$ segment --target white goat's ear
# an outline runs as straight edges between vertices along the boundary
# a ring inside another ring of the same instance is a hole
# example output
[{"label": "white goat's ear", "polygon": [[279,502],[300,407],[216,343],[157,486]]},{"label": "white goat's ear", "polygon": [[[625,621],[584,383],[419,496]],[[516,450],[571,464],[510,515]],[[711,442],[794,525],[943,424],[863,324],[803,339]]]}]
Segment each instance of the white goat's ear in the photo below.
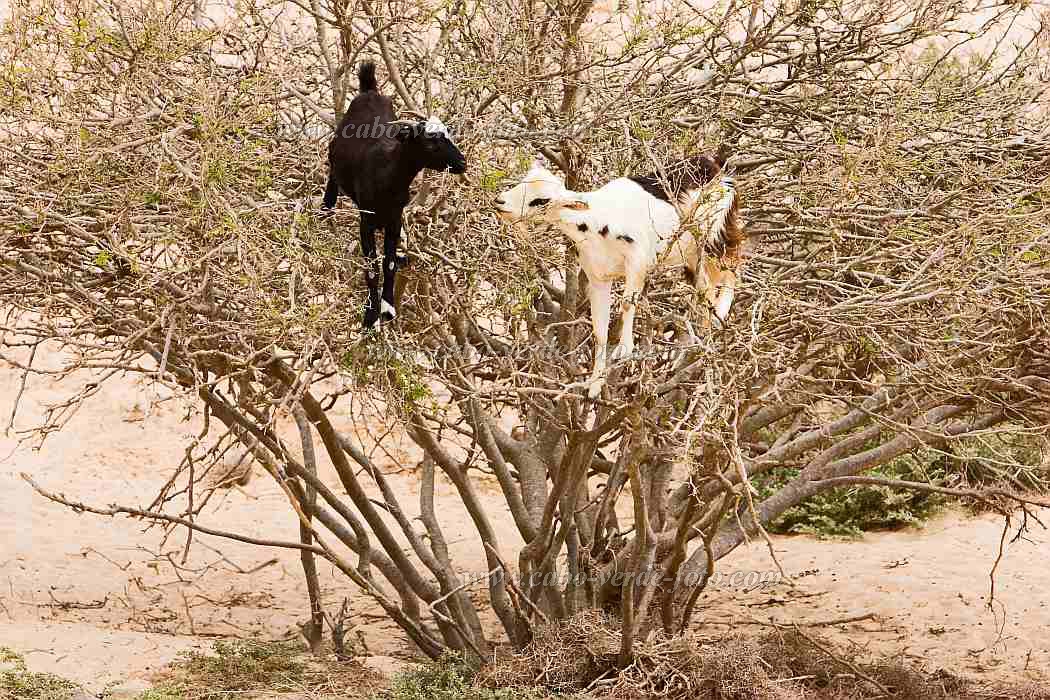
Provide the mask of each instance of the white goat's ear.
[{"label": "white goat's ear", "polygon": [[551,165],[549,161],[546,156],[541,153],[534,157],[532,164],[532,168],[541,168],[549,170]]},{"label": "white goat's ear", "polygon": [[589,210],[590,208],[588,203],[582,200],[570,200],[559,204],[560,207],[580,211]]}]

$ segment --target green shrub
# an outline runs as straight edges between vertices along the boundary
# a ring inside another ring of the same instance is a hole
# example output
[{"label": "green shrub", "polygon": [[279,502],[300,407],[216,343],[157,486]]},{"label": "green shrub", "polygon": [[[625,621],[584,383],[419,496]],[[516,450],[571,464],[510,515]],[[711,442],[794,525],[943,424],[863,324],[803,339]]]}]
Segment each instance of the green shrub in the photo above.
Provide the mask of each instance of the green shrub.
[{"label": "green shrub", "polygon": [[[212,655],[194,651],[185,653],[177,664],[179,675],[184,677],[188,685],[223,692],[262,690],[281,692],[291,692],[302,688],[306,668],[304,663],[297,658],[305,651],[301,645],[290,643],[236,640],[215,642]],[[178,685],[168,688],[168,692],[175,692],[180,689]]]},{"label": "green shrub", "polygon": [[[826,537],[859,537],[865,530],[894,529],[921,523],[933,515],[945,502],[943,497],[915,491],[876,486],[851,486],[819,494],[788,510],[769,525],[768,530],[778,534],[795,533],[808,534]],[[869,476],[942,484],[945,477],[942,470],[927,468],[911,456],[897,459],[881,468],[868,472]],[[798,475],[797,469],[781,468],[758,476],[753,480],[762,497],[773,492]]]},{"label": "green shrub", "polygon": [[1005,432],[981,440],[973,439],[961,442],[951,453],[938,455],[937,460],[945,471],[947,485],[964,487],[999,486],[1015,490],[1045,493],[1050,491],[1050,471],[1043,464],[1043,451],[1049,448],[1044,441],[1030,435]]},{"label": "green shrub", "polygon": [[159,686],[161,687],[150,688],[138,696],[135,700],[185,700],[185,694],[179,689],[166,686]]},{"label": "green shrub", "polygon": [[307,698],[336,697],[345,699],[365,697],[379,678],[354,661],[341,661],[331,656],[312,657],[304,644],[297,642],[270,642],[246,640],[216,641],[210,653],[196,651],[184,652],[165,672],[165,676],[159,684],[143,693],[135,700],[239,700],[243,698],[284,695]]},{"label": "green shrub", "polygon": [[5,647],[0,647],[0,700],[64,700],[71,697],[78,688],[76,684],[53,674],[33,672],[28,670],[21,655]]},{"label": "green shrub", "polygon": [[[953,444],[951,453],[928,449],[900,457],[865,475],[951,487],[972,488],[998,486],[1021,491],[1050,492],[1050,473],[1040,465],[1042,443],[1031,435],[1007,432],[988,437],[975,438]],[[799,533],[828,537],[858,537],[865,531],[892,529],[921,524],[950,502],[948,497],[914,491],[877,486],[850,486],[822,493],[786,511],[766,529],[776,534]],[[798,469],[780,468],[756,476],[752,480],[762,499],[799,475]],[[972,501],[963,504],[977,510],[986,507],[982,502]]]},{"label": "green shrub", "polygon": [[532,688],[512,688],[490,689],[476,687],[473,682],[475,673],[460,656],[448,653],[435,661],[430,661],[396,675],[390,689],[379,695],[376,699],[389,700],[538,700],[548,696]]}]

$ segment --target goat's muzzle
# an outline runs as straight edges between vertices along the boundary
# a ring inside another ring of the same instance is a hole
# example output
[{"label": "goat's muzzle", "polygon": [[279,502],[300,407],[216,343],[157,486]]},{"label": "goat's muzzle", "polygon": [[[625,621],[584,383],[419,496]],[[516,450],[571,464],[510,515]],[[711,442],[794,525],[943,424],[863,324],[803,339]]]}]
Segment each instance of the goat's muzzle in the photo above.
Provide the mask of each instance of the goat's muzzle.
[{"label": "goat's muzzle", "polygon": [[505,221],[513,223],[519,217],[516,217],[514,212],[507,208],[507,202],[501,197],[496,197],[491,203],[497,215]]}]

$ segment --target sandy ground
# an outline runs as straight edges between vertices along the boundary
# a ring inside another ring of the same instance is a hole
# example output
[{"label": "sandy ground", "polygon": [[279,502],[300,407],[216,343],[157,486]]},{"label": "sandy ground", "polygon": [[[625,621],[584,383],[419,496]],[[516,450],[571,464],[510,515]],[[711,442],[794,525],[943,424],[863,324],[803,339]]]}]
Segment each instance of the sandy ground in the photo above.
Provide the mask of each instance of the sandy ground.
[{"label": "sandy ground", "polygon": [[[207,646],[216,637],[290,638],[298,634],[296,622],[306,620],[305,591],[297,551],[267,550],[217,537],[195,536],[186,556],[186,531],[170,535],[123,516],[111,518],[73,512],[38,496],[18,475],[27,472],[44,487],[84,503],[103,507],[112,503],[146,508],[201,428],[202,416],[176,400],[161,401],[139,381],[105,383],[59,433],[50,435],[40,449],[18,443],[19,429],[38,424],[48,405],[62,401],[87,379],[82,374],[61,383],[50,377],[29,377],[13,430],[4,435],[22,373],[0,362],[0,644],[25,652],[31,667],[59,673],[97,689],[128,678],[142,679],[186,648]],[[288,541],[298,540],[297,524],[280,489],[261,471],[245,486],[217,492],[200,523],[251,536]],[[410,655],[404,636],[379,613],[379,608],[324,561],[319,561],[326,605],[334,612],[347,597],[358,634],[373,655]],[[435,492],[451,553],[466,573],[487,571],[468,517],[455,498],[452,485],[439,479]],[[391,483],[411,503],[418,503],[418,479],[404,468],[419,461],[406,439],[389,435],[375,461],[390,472]],[[484,486],[481,498],[506,519],[500,523],[508,550],[521,545],[495,487]],[[58,369],[63,356],[51,351],[38,352],[34,367]],[[320,465],[328,483],[338,483],[329,464]]]},{"label": "sandy ground", "polygon": [[[1047,679],[1050,668],[1050,600],[1046,594],[1050,580],[1050,537],[1038,526],[1012,545],[1008,543],[995,575],[995,594],[989,607],[992,570],[1003,533],[1002,519],[990,515],[975,517],[956,512],[943,515],[920,529],[866,535],[861,542],[821,541],[804,537],[773,537],[777,557],[796,586],[780,584],[740,595],[739,589],[722,590],[703,597],[712,607],[703,617],[713,625],[731,620],[819,622],[872,614],[876,619],[823,629],[841,643],[858,644],[880,656],[901,654],[932,669],[939,668],[1003,679]],[[774,571],[765,544],[755,543],[724,560],[723,567],[745,571]]]},{"label": "sandy ground", "polygon": [[[152,393],[136,382],[104,384],[59,434],[51,435],[40,450],[17,444],[15,433],[0,440],[0,643],[24,653],[32,669],[52,671],[78,681],[94,691],[130,681],[141,682],[184,649],[206,648],[215,637],[285,638],[297,635],[296,622],[305,619],[305,593],[295,551],[270,551],[214,537],[195,536],[184,564],[185,532],[164,536],[134,520],[74,513],[36,495],[18,475],[26,471],[46,487],[91,504],[146,505],[200,427],[200,417],[174,400],[151,405]],[[769,620],[815,622],[871,614],[876,617],[824,630],[841,641],[857,644],[876,654],[901,653],[932,668],[944,667],[992,678],[1050,679],[1050,604],[1050,537],[1037,527],[1008,547],[997,572],[995,602],[989,610],[989,575],[1002,535],[1002,523],[994,517],[951,513],[918,530],[869,535],[861,542],[820,541],[806,537],[774,537],[775,552],[791,582],[780,580],[763,542],[740,549],[722,562],[722,576],[704,596],[696,618],[706,632],[724,632],[734,620],[748,633],[760,631]],[[230,489],[206,508],[206,524],[257,536],[294,540],[296,529],[277,487],[264,475],[257,475],[242,489]],[[376,607],[325,564],[322,573],[326,604],[333,609],[348,597],[358,632],[372,655],[409,658],[412,654],[402,634],[377,613]],[[485,571],[472,529],[447,484],[438,484],[439,513],[453,546],[454,558],[465,571]],[[65,397],[69,388],[48,378],[30,378],[15,423],[16,429],[33,425],[47,405]],[[417,494],[417,479],[406,467],[416,462],[410,446],[392,437],[387,455],[376,455],[398,492]],[[0,364],[0,421],[6,426],[21,373]],[[499,515],[496,522],[509,551],[519,542],[492,483],[480,488]],[[60,354],[38,353],[37,366],[59,367]]]}]

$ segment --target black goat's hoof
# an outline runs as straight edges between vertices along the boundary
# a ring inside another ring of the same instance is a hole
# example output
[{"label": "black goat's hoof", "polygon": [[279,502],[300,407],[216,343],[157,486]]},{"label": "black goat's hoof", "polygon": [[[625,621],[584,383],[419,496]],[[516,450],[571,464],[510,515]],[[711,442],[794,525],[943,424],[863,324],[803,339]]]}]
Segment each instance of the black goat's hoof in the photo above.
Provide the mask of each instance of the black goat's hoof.
[{"label": "black goat's hoof", "polygon": [[364,329],[368,330],[374,328],[380,319],[380,314],[378,310],[371,307],[366,307],[362,324]]},{"label": "black goat's hoof", "polygon": [[395,261],[397,269],[404,269],[410,266],[412,261],[412,258],[406,254],[407,255],[396,255]]},{"label": "black goat's hoof", "polygon": [[380,319],[382,323],[387,323],[392,322],[396,317],[396,310],[394,306],[385,300],[384,299],[381,303]]}]

